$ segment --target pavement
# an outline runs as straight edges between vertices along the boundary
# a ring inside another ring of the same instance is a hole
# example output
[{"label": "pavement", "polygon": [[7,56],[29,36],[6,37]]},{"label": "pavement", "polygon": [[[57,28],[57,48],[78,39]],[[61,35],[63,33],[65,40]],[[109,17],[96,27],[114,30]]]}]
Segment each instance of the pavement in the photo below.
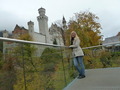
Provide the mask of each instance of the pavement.
[{"label": "pavement", "polygon": [[62,90],[120,90],[120,68],[104,68],[100,69],[91,69],[84,71],[86,72],[86,76],[85,78],[79,79],[75,78],[69,85]]}]

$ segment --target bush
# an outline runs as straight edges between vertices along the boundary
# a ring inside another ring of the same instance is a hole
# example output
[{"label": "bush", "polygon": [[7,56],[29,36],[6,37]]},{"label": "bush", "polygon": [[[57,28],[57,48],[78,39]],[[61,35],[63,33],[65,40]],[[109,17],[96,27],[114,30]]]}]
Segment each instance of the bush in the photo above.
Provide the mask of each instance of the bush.
[{"label": "bush", "polygon": [[112,66],[111,55],[111,53],[109,52],[104,52],[104,50],[101,54],[100,61],[102,62],[103,66],[103,68],[110,66]]},{"label": "bush", "polygon": [[112,56],[111,54],[112,57],[120,56],[120,52],[112,52]]},{"label": "bush", "polygon": [[0,69],[1,69],[3,65],[3,61],[2,58],[3,56],[1,52],[0,53]]}]

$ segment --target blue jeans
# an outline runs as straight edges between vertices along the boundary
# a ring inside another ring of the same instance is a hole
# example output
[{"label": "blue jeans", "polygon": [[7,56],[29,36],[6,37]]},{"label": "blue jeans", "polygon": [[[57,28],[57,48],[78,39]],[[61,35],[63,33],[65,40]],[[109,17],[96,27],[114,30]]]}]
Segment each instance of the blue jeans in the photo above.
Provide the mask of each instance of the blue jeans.
[{"label": "blue jeans", "polygon": [[85,75],[85,68],[83,62],[83,56],[77,56],[79,57],[74,57],[74,61],[73,59],[74,63],[74,65],[79,73],[79,75],[82,75],[80,76]]}]

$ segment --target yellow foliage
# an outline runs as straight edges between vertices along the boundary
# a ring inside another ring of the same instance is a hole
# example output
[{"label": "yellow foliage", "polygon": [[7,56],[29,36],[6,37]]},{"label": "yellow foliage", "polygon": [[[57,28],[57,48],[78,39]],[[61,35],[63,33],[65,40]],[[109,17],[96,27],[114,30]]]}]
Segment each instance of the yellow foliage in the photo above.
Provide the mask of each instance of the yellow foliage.
[{"label": "yellow foliage", "polygon": [[75,20],[71,20],[69,21],[68,30],[67,29],[65,36],[66,34],[66,45],[69,45],[70,43],[70,34],[72,31],[76,31],[76,32],[78,35],[81,41],[81,47],[86,47],[90,46],[99,45],[101,42],[101,38],[102,38],[100,34],[101,33],[100,31],[101,27],[100,23],[97,22],[97,21],[99,18],[94,14],[90,12],[86,11],[87,12],[83,12],[77,13],[75,15]]},{"label": "yellow foliage", "polygon": [[26,34],[20,35],[19,39],[23,40],[32,41],[33,40],[31,36],[27,33]]}]

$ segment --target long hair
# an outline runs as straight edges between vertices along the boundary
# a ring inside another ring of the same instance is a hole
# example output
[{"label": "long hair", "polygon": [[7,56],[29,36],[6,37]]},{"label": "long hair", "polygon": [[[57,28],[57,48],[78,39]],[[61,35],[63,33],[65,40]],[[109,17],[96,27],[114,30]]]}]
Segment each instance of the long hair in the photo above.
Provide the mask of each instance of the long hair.
[{"label": "long hair", "polygon": [[[76,32],[74,31],[72,31],[70,36],[70,44],[73,45],[73,41],[78,38],[79,38]],[[73,38],[72,36],[71,38],[72,33],[75,33],[77,35]]]}]

